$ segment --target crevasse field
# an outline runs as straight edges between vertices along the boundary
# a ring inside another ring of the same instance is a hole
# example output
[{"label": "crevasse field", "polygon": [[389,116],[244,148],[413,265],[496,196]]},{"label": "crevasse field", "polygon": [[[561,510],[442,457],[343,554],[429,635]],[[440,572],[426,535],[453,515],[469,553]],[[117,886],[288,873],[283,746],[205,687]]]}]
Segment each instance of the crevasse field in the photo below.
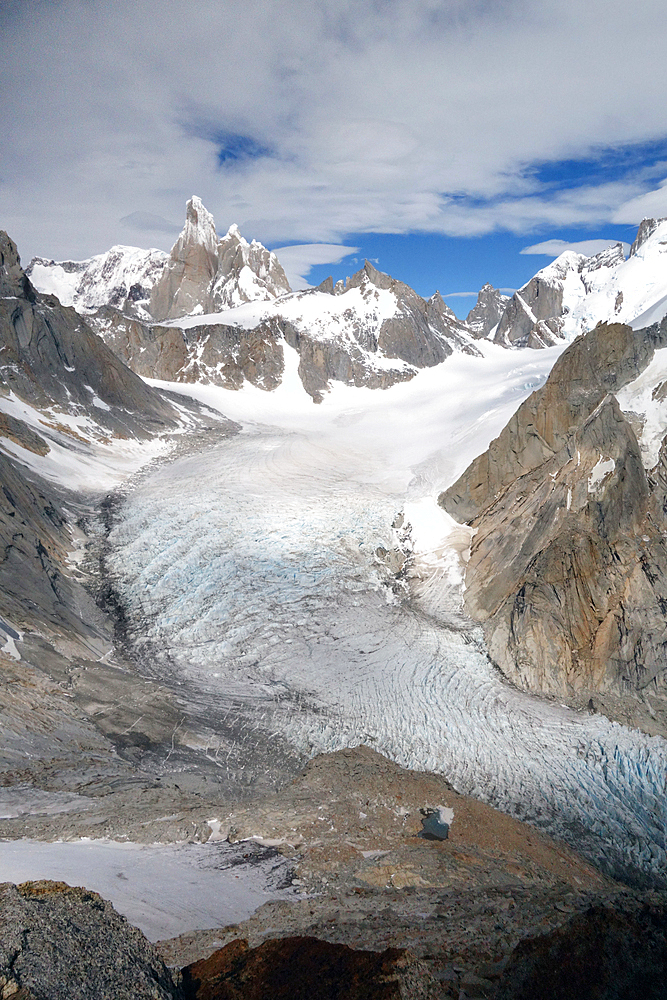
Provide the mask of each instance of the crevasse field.
[{"label": "crevasse field", "polygon": [[[111,538],[110,566],[158,673],[178,678],[186,690],[228,701],[230,710],[254,721],[246,730],[249,769],[255,743],[276,739],[307,755],[365,742],[405,766],[443,772],[461,792],[473,794],[568,841],[613,868],[624,861],[651,870],[665,864],[665,786],[667,743],[519,692],[505,684],[486,658],[481,634],[461,613],[462,567],[471,534],[436,507],[435,498],[495,436],[524,397],[544,380],[559,351],[508,353],[489,344],[482,360],[459,355],[384,393],[338,386],[319,407],[304,394],[296,373],[296,355],[287,347],[288,371],[281,389],[269,394],[248,386],[238,393],[207,386],[168,386],[195,396],[242,424],[242,432],[200,455],[178,459],[143,479],[127,498]],[[391,559],[412,548],[406,583],[395,582]]]}]

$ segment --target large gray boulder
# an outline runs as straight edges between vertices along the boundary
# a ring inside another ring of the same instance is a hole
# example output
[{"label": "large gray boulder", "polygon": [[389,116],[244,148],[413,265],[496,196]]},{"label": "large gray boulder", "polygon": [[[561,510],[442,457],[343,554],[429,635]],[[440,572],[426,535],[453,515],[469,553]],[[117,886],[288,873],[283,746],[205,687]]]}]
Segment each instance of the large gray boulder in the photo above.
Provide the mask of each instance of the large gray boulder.
[{"label": "large gray boulder", "polygon": [[179,976],[175,977],[167,968],[156,950],[138,929],[132,926],[96,893],[60,882],[38,881],[16,886],[10,883],[0,884],[0,986],[3,998],[18,1000],[183,1000]]}]

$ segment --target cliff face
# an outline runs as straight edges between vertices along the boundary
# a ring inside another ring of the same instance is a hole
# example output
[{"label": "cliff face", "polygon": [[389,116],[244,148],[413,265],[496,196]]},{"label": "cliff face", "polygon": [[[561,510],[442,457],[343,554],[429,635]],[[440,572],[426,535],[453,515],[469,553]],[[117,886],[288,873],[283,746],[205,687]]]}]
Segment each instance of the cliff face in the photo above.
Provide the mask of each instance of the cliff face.
[{"label": "cliff face", "polygon": [[[195,316],[152,325],[107,306],[88,318],[114,353],[141,376],[181,382],[209,382],[233,389],[240,388],[245,380],[267,391],[277,388],[284,371],[284,343],[299,354],[299,375],[306,391],[319,403],[333,381],[372,388],[384,388],[413,377],[418,369],[442,363],[454,350],[478,353],[465,325],[459,322],[437,293],[426,301],[409,287],[367,264],[343,284],[296,293],[280,298],[258,298],[240,317],[235,309],[198,320]],[[243,241],[245,250],[269,251]],[[228,279],[225,286],[229,292],[238,285]],[[243,249],[236,234],[237,255]],[[269,260],[266,264],[267,274],[272,274]],[[262,262],[254,261],[262,274]]]},{"label": "cliff face", "polygon": [[176,414],[170,404],[124,365],[72,308],[64,307],[55,296],[38,294],[22,270],[16,246],[5,232],[0,233],[0,390],[12,391],[21,399],[37,407],[54,407],[92,417],[101,427],[118,435],[144,437],[168,428],[176,423]]},{"label": "cliff face", "polygon": [[560,358],[545,385],[525,401],[492,445],[438,501],[451,515],[476,527],[466,574],[465,604],[471,615],[483,624],[491,656],[509,678],[523,688],[564,698],[605,691],[625,695],[667,694],[667,620],[667,551],[662,537],[667,529],[664,498],[667,446],[663,444],[657,467],[646,472],[635,431],[613,395],[647,368],[656,348],[667,344],[667,322],[638,333],[623,325],[602,325],[576,340]]},{"label": "cliff face", "polygon": [[138,929],[132,926],[95,892],[71,887],[64,883],[44,880],[24,883],[18,886],[7,883],[0,884],[0,987],[4,997],[14,996],[18,1000],[88,1000],[92,997],[128,1000],[183,1000],[179,976],[171,974],[155,949]]}]

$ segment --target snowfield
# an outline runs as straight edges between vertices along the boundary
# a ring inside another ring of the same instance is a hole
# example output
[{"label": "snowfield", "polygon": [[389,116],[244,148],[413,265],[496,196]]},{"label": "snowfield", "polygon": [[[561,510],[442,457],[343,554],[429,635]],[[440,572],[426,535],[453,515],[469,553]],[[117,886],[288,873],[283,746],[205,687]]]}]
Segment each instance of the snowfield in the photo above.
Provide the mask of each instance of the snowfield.
[{"label": "snowfield", "polygon": [[[625,863],[656,871],[665,867],[665,787],[667,744],[619,725],[522,694],[505,684],[486,658],[481,633],[461,613],[461,587],[470,534],[436,507],[435,498],[487,445],[523,399],[544,380],[560,350],[511,352],[484,344],[484,359],[455,354],[440,366],[383,392],[336,386],[320,406],[314,406],[298,382],[296,355],[288,350],[288,370],[282,386],[272,394],[247,386],[238,393],[210,386],[170,385],[215,407],[243,425],[243,433],[198,456],[182,458],[147,476],[128,496],[111,538],[110,564],[135,625],[137,645],[156,674],[176,679],[187,689],[229,700],[229,709],[252,719],[253,739],[280,737],[308,755],[365,742],[405,766],[444,773],[459,791],[475,795],[562,838],[615,871]],[[394,575],[410,550],[412,555],[401,580]],[[249,734],[248,769],[253,767]]]}]

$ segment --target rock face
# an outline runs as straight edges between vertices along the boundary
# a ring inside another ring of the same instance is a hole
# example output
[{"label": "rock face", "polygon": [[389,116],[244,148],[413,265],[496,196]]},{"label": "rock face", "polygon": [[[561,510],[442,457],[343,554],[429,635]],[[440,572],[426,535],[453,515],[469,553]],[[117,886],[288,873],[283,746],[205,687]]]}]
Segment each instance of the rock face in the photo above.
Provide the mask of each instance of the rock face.
[{"label": "rock face", "polygon": [[509,300],[508,296],[503,295],[489,283],[487,282],[479,292],[476,304],[466,317],[466,323],[475,338],[485,338],[497,327],[507,307]]},{"label": "rock face", "polygon": [[239,389],[245,380],[268,391],[280,384],[284,366],[281,329],[275,320],[264,321],[249,329],[217,323],[210,323],[185,328],[155,324],[150,325],[123,315],[116,310],[107,307],[99,310],[91,319],[100,335],[115,354],[140,376],[170,381],[212,383],[233,389]]},{"label": "rock face", "polygon": [[638,697],[666,694],[667,606],[667,550],[664,543],[666,448],[664,444],[656,467],[647,474],[635,432],[613,396],[646,369],[656,348],[667,345],[666,323],[637,332],[626,326],[602,324],[576,341],[561,355],[544,386],[525,401],[492,445],[438,501],[451,515],[477,528],[466,573],[465,608],[483,625],[491,656],[509,678],[523,688],[581,702],[592,693],[605,691]]},{"label": "rock face", "polygon": [[109,306],[122,314],[148,323],[204,313],[218,312],[249,301],[270,300],[291,290],[278,258],[256,241],[248,243],[233,224],[224,238],[218,239],[213,218],[198,198],[193,196],[187,203],[185,225],[169,255],[161,250],[119,246],[88,260],[58,262],[37,257],[31,261],[26,273],[42,292],[57,295],[63,305],[72,305],[85,316]]},{"label": "rock face", "polygon": [[[299,354],[298,373],[307,392],[319,403],[333,381],[372,388],[384,388],[413,377],[419,369],[439,364],[455,350],[478,353],[472,338],[437,293],[429,300],[422,299],[410,287],[380,272],[368,263],[344,283],[275,298],[267,294],[239,319],[233,310],[198,322],[195,317],[170,321],[168,325],[148,324],[107,306],[88,319],[114,352],[140,375],[182,382],[204,381],[236,389],[246,380],[263,389],[272,390],[282,381],[285,343]],[[227,252],[237,254],[252,247],[234,235]],[[238,283],[229,279],[225,287],[232,292]],[[257,245],[257,252],[269,253]]]},{"label": "rock face", "polygon": [[157,952],[140,931],[133,927],[96,893],[59,882],[42,881],[25,883],[19,886],[6,883],[0,886],[0,981],[3,997],[14,997],[18,1000],[135,1000],[181,1000],[182,994],[179,984],[166,967]]},{"label": "rock face", "polygon": [[283,294],[289,293],[291,289],[283,268],[275,254],[269,251],[257,241],[247,242],[240,233],[238,226],[232,225],[225,236],[217,243],[217,271],[211,293],[212,297],[213,311],[221,311],[250,301],[263,300],[268,301]]},{"label": "rock face", "polygon": [[[425,301],[408,286],[376,270],[369,262],[345,282],[324,282],[319,288],[293,294],[277,257],[255,241],[248,243],[235,225],[218,241],[212,216],[195,196],[187,203],[186,225],[169,255],[120,247],[90,261],[57,263],[35,258],[28,270],[42,290],[56,293],[75,306],[119,357],[138,374],[173,381],[205,381],[237,389],[246,380],[268,391],[278,387],[284,370],[284,343],[299,353],[299,374],[307,392],[318,402],[333,381],[380,389],[413,377],[418,369],[439,364],[456,349],[476,353],[473,334],[464,323],[459,322],[438,293]],[[252,306],[238,314],[237,306]]]},{"label": "rock face", "polygon": [[152,289],[149,311],[153,318],[160,320],[188,315],[198,307],[200,311],[212,311],[201,299],[209,297],[209,288],[217,272],[216,233],[213,218],[197,197],[187,202],[185,226],[171,252],[162,274]]},{"label": "rock face", "polygon": [[495,997],[500,1000],[594,1000],[660,1000],[665,994],[665,976],[667,972],[667,913],[664,907],[648,901],[621,901],[612,907],[596,905],[575,916],[564,926],[550,933],[527,939],[519,943],[504,970]]},{"label": "rock face", "polygon": [[5,290],[0,302],[0,391],[12,391],[23,400],[38,408],[59,407],[68,412],[91,416],[98,425],[117,435],[145,437],[176,424],[176,413],[168,402],[127,368],[89,327],[72,308],[63,307],[55,296],[37,294],[21,268],[16,246],[4,232],[0,232],[0,286]]},{"label": "rock face", "polygon": [[214,313],[249,301],[268,300],[291,290],[278,258],[254,240],[250,245],[241,235],[237,226],[231,226],[225,237],[218,242],[213,218],[196,196],[187,203],[185,226],[171,253],[162,273],[152,290],[149,311],[154,320],[160,321],[192,315]]},{"label": "rock face", "polygon": [[[664,263],[664,255],[667,248],[667,219],[644,219],[626,261],[623,244],[618,243],[590,258],[568,250],[541,270],[508,301],[493,337],[500,346],[540,348],[550,346],[563,339],[570,340],[592,328],[600,321],[609,322],[619,321],[636,325],[635,320],[652,307],[667,298],[667,278]],[[663,312],[637,325],[648,325],[663,316],[667,310],[667,301]]]}]

